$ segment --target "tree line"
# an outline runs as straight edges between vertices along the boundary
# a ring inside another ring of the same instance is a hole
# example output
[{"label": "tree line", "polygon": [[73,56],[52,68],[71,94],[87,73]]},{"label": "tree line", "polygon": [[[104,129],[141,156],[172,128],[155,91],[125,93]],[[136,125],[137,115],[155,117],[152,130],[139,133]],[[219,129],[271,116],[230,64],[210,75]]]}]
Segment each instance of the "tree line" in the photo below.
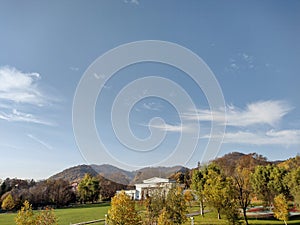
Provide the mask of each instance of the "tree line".
[{"label": "tree line", "polygon": [[25,201],[29,201],[33,208],[44,208],[49,205],[53,208],[57,208],[67,206],[71,204],[80,203],[82,204],[91,202],[92,203],[99,201],[108,200],[113,197],[117,190],[126,189],[127,185],[118,184],[107,180],[101,177],[94,177],[88,174],[86,174],[79,183],[71,183],[62,179],[52,179],[36,182],[32,180],[10,179],[8,178],[1,183],[0,188],[0,205],[3,210],[16,210],[20,209]]},{"label": "tree line", "polygon": [[[204,208],[207,206],[216,209],[219,219],[222,212],[232,224],[235,224],[239,216],[239,209],[242,210],[245,223],[248,224],[246,209],[250,206],[251,200],[255,198],[261,200],[265,207],[272,207],[276,217],[285,221],[288,219],[288,200],[293,201],[295,206],[299,208],[300,202],[300,155],[285,162],[277,164],[267,162],[266,158],[256,154],[250,154],[241,156],[238,160],[232,161],[228,160],[229,157],[223,157],[214,161],[208,165],[204,166],[200,166],[193,172],[192,179],[192,187],[196,194],[200,203],[200,212],[204,217]],[[275,213],[277,209],[280,212],[285,211],[285,214],[279,213]]]}]

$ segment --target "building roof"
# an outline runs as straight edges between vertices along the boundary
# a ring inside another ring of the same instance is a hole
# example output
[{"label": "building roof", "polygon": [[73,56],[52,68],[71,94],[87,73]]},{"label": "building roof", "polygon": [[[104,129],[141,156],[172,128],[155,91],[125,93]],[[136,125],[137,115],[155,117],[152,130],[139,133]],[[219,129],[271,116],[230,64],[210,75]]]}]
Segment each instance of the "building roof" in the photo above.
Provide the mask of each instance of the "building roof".
[{"label": "building roof", "polygon": [[176,181],[174,181],[169,179],[156,177],[154,177],[149,179],[143,180],[144,185],[145,184],[158,183],[172,183]]}]

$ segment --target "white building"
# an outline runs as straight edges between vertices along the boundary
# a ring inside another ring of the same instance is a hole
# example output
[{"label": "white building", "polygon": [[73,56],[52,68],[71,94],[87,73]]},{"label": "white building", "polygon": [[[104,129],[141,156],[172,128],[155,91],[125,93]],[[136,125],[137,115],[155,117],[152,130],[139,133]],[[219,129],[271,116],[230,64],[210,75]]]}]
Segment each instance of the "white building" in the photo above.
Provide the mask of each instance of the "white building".
[{"label": "white building", "polygon": [[168,190],[175,186],[176,182],[176,181],[168,179],[162,178],[154,177],[143,181],[143,183],[137,184],[135,184],[135,190],[126,190],[125,193],[130,196],[132,197],[130,198],[137,200],[141,200],[147,198],[147,196],[151,196],[151,192],[156,191],[158,190],[167,194]]}]

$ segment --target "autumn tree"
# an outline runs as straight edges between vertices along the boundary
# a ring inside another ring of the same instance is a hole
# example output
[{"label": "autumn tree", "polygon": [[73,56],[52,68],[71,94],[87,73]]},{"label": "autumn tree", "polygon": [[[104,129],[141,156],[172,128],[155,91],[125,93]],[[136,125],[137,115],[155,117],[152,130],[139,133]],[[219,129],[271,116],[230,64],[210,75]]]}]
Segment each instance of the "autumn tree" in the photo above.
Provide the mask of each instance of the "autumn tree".
[{"label": "autumn tree", "polygon": [[206,182],[206,179],[207,169],[202,170],[199,168],[193,172],[192,178],[192,182],[191,186],[198,198],[200,205],[200,213],[203,217],[204,215],[204,198],[205,200],[204,191],[204,186]]},{"label": "autumn tree", "polygon": [[299,208],[300,206],[300,167],[296,168],[295,168],[286,176],[285,181],[285,183],[288,185],[290,192],[293,197],[295,205]]},{"label": "autumn tree", "polygon": [[35,219],[34,214],[32,210],[32,205],[27,201],[25,201],[23,205],[23,208],[22,206],[20,211],[19,209],[17,216],[15,217],[15,221],[17,225],[35,225]]},{"label": "autumn tree", "polygon": [[273,208],[274,216],[278,219],[284,221],[285,224],[287,225],[288,215],[289,217],[288,205],[287,201],[284,195],[282,193],[274,198],[274,210]]},{"label": "autumn tree", "polygon": [[284,181],[284,178],[287,173],[285,169],[284,168],[280,168],[275,165],[269,165],[265,166],[258,166],[256,167],[254,172],[251,177],[251,183],[254,191],[261,200],[263,200],[265,205],[269,205],[270,206],[273,202],[275,196],[281,194],[281,193],[287,195],[288,195],[288,188]]},{"label": "autumn tree", "polygon": [[147,197],[144,201],[144,205],[146,209],[144,223],[148,225],[156,224],[159,216],[166,203],[166,196],[165,196],[163,191],[159,189],[155,190],[154,190],[151,192],[151,196],[147,196]]},{"label": "autumn tree", "polygon": [[57,218],[55,217],[53,209],[48,209],[47,207],[47,209],[42,211],[36,216],[35,221],[35,225],[52,225],[57,224]]},{"label": "autumn tree", "polygon": [[136,210],[135,209],[135,202],[123,191],[121,191],[112,198],[111,204],[111,208],[108,212],[108,225],[136,225],[140,224],[141,220],[141,219]]},{"label": "autumn tree", "polygon": [[205,176],[206,180],[204,187],[203,195],[204,195],[207,202],[207,204],[216,209],[218,215],[218,219],[221,219],[221,210],[223,209],[225,202],[224,203],[225,199],[224,196],[226,196],[227,188],[226,184],[227,185],[225,176],[222,175],[220,169],[216,166],[211,164],[207,171],[207,175]]},{"label": "autumn tree", "polygon": [[172,225],[174,224],[170,221],[167,210],[165,209],[167,208],[163,208],[160,215],[159,214],[157,225]]},{"label": "autumn tree", "polygon": [[99,180],[92,176],[88,174],[85,174],[84,178],[81,181],[78,186],[78,192],[80,197],[80,201],[84,203],[89,201],[93,202],[98,200],[100,191]]},{"label": "autumn tree", "polygon": [[182,189],[179,187],[175,187],[177,188],[172,188],[172,189],[168,191],[165,208],[167,216],[168,219],[175,225],[183,224],[187,219],[186,214],[187,212],[186,205],[183,194]]},{"label": "autumn tree", "polygon": [[193,194],[191,190],[186,190],[184,193],[184,198],[185,202],[190,206],[188,207],[191,207],[191,203],[194,199],[194,198]]},{"label": "autumn tree", "polygon": [[15,203],[13,198],[11,194],[8,194],[3,201],[1,206],[3,210],[11,210],[15,207]]},{"label": "autumn tree", "polygon": [[15,221],[17,225],[57,225],[57,220],[53,212],[54,211],[50,209],[44,210],[36,214],[36,215],[33,213],[32,206],[28,201],[25,201],[22,207],[21,206],[21,210],[19,210],[17,216],[15,217]]},{"label": "autumn tree", "polygon": [[236,190],[237,197],[237,201],[240,208],[242,209],[243,213],[244,220],[246,225],[248,225],[248,221],[247,217],[246,212],[247,209],[250,204],[251,200],[252,186],[250,181],[251,173],[255,171],[256,161],[251,154],[250,155],[246,155],[242,157],[238,160],[237,167],[235,168],[235,172],[233,176],[234,186]]}]

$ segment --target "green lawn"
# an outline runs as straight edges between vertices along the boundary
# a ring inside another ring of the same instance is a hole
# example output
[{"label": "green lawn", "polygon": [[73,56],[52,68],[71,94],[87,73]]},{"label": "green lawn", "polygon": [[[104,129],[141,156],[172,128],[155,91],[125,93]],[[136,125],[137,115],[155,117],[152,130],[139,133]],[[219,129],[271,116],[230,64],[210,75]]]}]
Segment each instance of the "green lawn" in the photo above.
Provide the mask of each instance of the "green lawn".
[{"label": "green lawn", "polygon": [[[217,214],[214,212],[209,212],[211,213],[206,213],[204,218],[203,218],[200,216],[195,216],[194,219],[195,225],[227,225],[228,223],[224,215],[221,220],[218,220],[217,218]],[[273,219],[274,220],[269,219],[265,220],[266,219],[249,219],[249,224],[264,225],[269,225],[284,224],[284,222]],[[286,222],[289,224],[300,224],[300,219],[299,217],[297,218],[293,218],[290,220]],[[189,218],[188,221],[184,224],[186,225],[190,225],[191,223]],[[243,220],[240,221],[243,222]]]},{"label": "green lawn", "polygon": [[[97,205],[89,205],[82,207],[78,207],[63,209],[56,209],[54,212],[58,219],[58,224],[61,225],[70,225],[70,223],[75,223],[94,220],[99,219],[103,219],[108,210],[109,206],[108,204],[99,204]],[[0,225],[15,225],[14,219],[16,215],[16,213],[6,213],[4,214],[0,214]],[[99,225],[104,223],[94,223],[95,225]]]}]

